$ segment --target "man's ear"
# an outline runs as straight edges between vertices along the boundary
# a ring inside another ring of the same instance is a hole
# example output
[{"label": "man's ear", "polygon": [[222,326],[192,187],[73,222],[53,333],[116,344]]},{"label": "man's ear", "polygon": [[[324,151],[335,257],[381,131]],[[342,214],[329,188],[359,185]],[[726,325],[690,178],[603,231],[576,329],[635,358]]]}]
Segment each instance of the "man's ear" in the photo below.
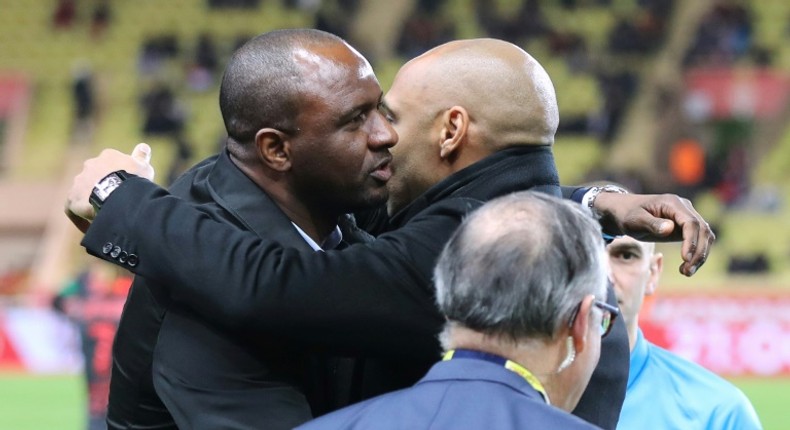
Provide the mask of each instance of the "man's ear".
[{"label": "man's ear", "polygon": [[574,346],[577,354],[583,351],[587,345],[588,340],[588,334],[593,304],[595,297],[591,295],[587,295],[583,300],[572,326],[569,329],[570,333],[569,334],[573,339]]},{"label": "man's ear", "polygon": [[650,272],[649,277],[645,291],[645,296],[649,296],[654,294],[658,284],[663,267],[663,254],[656,252],[650,258],[650,264],[649,268]]},{"label": "man's ear", "polygon": [[286,171],[291,168],[290,143],[288,135],[276,129],[268,128],[258,130],[254,140],[258,156],[263,163],[274,170],[279,171]]},{"label": "man's ear", "polygon": [[442,159],[457,156],[463,143],[466,138],[469,125],[469,116],[467,110],[460,106],[453,106],[444,112],[442,119],[442,127],[440,133],[440,156]]}]

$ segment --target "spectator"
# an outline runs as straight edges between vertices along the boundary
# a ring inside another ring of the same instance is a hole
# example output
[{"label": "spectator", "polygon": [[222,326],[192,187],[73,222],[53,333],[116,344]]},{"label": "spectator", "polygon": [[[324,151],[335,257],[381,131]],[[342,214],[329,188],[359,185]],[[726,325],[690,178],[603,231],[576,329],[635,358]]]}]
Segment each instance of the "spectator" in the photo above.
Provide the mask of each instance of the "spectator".
[{"label": "spectator", "polygon": [[201,33],[198,39],[195,51],[194,63],[190,65],[187,79],[189,87],[195,91],[204,91],[213,87],[216,73],[219,66],[219,60],[214,41],[211,35],[207,33]]},{"label": "spectator", "polygon": [[54,28],[59,29],[63,29],[71,27],[76,17],[76,0],[58,0],[55,10],[52,17],[52,23]]},{"label": "spectator", "polygon": [[88,410],[87,429],[92,430],[106,429],[106,418],[112,358],[112,345],[128,290],[131,284],[131,276],[126,272],[100,261],[92,260],[83,271],[56,296],[52,306],[63,313],[75,322],[80,331],[83,354],[85,360],[84,373],[87,385],[88,397]]},{"label": "spectator", "polygon": [[166,60],[177,57],[180,51],[178,38],[172,34],[166,34],[148,38],[143,44],[138,63],[138,69],[142,75],[151,75],[158,71]]},{"label": "spectator", "polygon": [[409,58],[417,56],[438,45],[449,41],[454,38],[455,30],[453,23],[448,20],[440,10],[445,1],[429,0],[420,0],[417,4],[413,12],[404,22],[396,49],[399,55]]},{"label": "spectator", "polygon": [[93,74],[87,63],[79,62],[73,68],[72,89],[74,115],[74,119],[72,135],[72,141],[79,144],[88,144],[92,139],[93,130],[96,113],[96,106],[95,83]]},{"label": "spectator", "polygon": [[180,133],[183,129],[185,112],[177,101],[173,92],[170,87],[164,84],[156,84],[152,89],[143,96],[142,104],[145,114],[145,118],[143,126],[143,132],[148,135],[171,135]]},{"label": "spectator", "polygon": [[93,10],[91,18],[91,33],[92,37],[97,38],[101,37],[106,30],[110,22],[112,15],[109,3],[109,0],[98,0]]},{"label": "spectator", "polygon": [[496,5],[489,1],[475,0],[474,6],[478,22],[488,36],[513,42],[517,44],[528,38],[545,35],[551,30],[543,14],[538,0],[523,0],[516,13],[502,13]]}]

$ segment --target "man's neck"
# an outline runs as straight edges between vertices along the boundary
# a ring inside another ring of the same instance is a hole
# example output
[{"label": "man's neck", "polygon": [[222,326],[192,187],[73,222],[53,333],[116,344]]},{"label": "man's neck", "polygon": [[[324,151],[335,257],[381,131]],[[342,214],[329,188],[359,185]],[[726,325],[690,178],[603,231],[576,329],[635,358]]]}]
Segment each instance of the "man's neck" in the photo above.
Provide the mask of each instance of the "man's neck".
[{"label": "man's neck", "polygon": [[461,348],[485,352],[497,355],[521,365],[536,377],[544,387],[549,398],[552,403],[557,402],[561,404],[564,397],[554,380],[558,366],[565,356],[565,350],[559,346],[565,342],[549,341],[533,339],[516,342],[497,336],[490,336],[459,326],[454,326],[450,331],[447,343],[448,349],[457,349]]},{"label": "man's neck", "polygon": [[336,228],[339,214],[322,207],[311,207],[289,191],[288,184],[282,172],[263,172],[261,168],[255,168],[231,155],[231,159],[237,167],[268,195],[290,220],[300,228],[303,232],[320,245]]},{"label": "man's neck", "polygon": [[626,326],[629,342],[629,348],[632,353],[636,345],[638,328],[638,315],[635,315],[632,321],[626,321]]}]

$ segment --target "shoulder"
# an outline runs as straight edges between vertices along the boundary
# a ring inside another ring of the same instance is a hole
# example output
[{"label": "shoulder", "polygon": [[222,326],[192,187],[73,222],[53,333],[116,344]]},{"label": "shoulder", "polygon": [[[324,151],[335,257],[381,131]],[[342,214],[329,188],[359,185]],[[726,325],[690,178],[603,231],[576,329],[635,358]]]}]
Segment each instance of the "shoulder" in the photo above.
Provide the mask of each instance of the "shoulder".
[{"label": "shoulder", "polygon": [[759,422],[750,401],[740,389],[730,382],[713,372],[693,362],[655,345],[649,344],[651,351],[651,364],[664,370],[665,374],[670,378],[680,391],[697,400],[688,404],[699,402],[699,406],[709,410],[712,422],[720,421],[737,420],[742,424],[754,421],[758,426],[733,427],[729,426],[716,428],[759,428]]},{"label": "shoulder", "polygon": [[216,154],[201,161],[190,168],[176,179],[168,188],[170,192],[181,197],[188,197],[190,189],[192,189],[201,181],[205,180],[217,164],[219,158],[219,154]]},{"label": "shoulder", "polygon": [[399,399],[403,392],[409,390],[408,388],[379,396],[341,409],[322,416],[297,427],[298,430],[344,429],[363,428],[372,428],[379,423],[387,422],[390,418],[394,419],[399,416],[400,404]]},{"label": "shoulder", "polygon": [[679,378],[682,384],[687,386],[692,385],[703,387],[707,387],[712,390],[725,390],[723,391],[738,390],[735,386],[718,375],[698,364],[658,346],[648,342],[648,348],[650,352],[650,361],[648,365],[662,369],[674,378]]},{"label": "shoulder", "polygon": [[467,197],[452,197],[440,200],[428,206],[414,217],[415,220],[425,216],[446,215],[459,215],[463,216],[477,209],[485,203],[484,201],[478,199]]}]

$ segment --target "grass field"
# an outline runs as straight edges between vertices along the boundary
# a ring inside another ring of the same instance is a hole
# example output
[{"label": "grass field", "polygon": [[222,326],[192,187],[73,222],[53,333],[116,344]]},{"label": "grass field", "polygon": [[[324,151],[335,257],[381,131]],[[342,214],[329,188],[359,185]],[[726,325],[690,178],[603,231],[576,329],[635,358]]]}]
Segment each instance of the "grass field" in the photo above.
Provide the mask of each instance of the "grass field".
[{"label": "grass field", "polygon": [[[0,429],[7,430],[82,430],[84,426],[84,414],[85,396],[81,379],[76,376],[35,376],[9,373],[0,375]],[[761,378],[740,378],[731,380],[740,387],[751,400],[766,430],[784,430],[788,428],[790,389],[790,378],[773,379]]]}]

